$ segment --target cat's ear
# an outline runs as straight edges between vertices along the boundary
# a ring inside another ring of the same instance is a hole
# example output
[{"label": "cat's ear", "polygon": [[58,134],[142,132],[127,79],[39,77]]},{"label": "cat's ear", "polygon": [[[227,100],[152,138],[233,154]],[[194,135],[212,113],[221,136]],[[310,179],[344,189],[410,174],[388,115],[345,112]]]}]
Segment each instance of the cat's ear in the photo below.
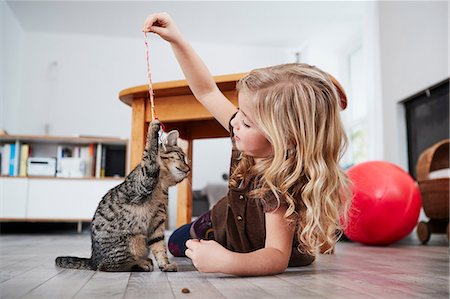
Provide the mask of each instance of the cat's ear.
[{"label": "cat's ear", "polygon": [[173,130],[169,132],[168,132],[166,137],[164,141],[164,145],[175,146],[177,146],[177,140],[179,137],[179,132],[177,130]]}]

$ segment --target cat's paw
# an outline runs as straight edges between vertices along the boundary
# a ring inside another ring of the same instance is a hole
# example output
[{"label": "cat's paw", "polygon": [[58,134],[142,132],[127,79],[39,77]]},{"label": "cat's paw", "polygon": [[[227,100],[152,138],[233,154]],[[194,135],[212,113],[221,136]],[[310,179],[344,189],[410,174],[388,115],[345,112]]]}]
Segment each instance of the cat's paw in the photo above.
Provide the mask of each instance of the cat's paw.
[{"label": "cat's paw", "polygon": [[138,262],[139,263],[132,268],[134,268],[133,270],[137,271],[152,272],[154,268],[151,260],[142,260]]},{"label": "cat's paw", "polygon": [[173,262],[174,263],[170,263],[163,265],[162,265],[159,267],[161,271],[166,272],[176,272],[178,271],[177,264]]},{"label": "cat's paw", "polygon": [[151,127],[154,131],[155,130],[159,131],[161,124],[159,120],[157,119],[156,119],[152,121],[151,123]]},{"label": "cat's paw", "polygon": [[150,125],[149,134],[150,132],[152,136],[159,136],[159,132],[161,128],[161,124],[160,124],[159,120],[153,120]]}]

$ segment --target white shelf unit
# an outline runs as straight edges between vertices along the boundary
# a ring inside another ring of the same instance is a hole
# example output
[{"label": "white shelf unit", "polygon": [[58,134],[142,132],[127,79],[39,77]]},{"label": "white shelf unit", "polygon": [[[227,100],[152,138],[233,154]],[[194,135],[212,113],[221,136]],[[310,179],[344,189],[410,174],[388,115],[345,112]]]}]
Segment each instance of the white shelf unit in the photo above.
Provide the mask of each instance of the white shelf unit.
[{"label": "white shelf unit", "polygon": [[[108,190],[119,184],[123,181],[123,177],[98,177],[67,178],[52,176],[0,176],[0,222],[20,221],[41,222],[77,222],[80,231],[82,222],[90,222],[98,203]],[[117,138],[75,137],[62,137],[11,135],[0,135],[0,145],[15,143],[16,145],[27,144],[32,148],[31,157],[36,156],[55,157],[58,145],[78,146],[85,146],[91,144],[107,146],[121,146],[125,148],[125,160],[128,156],[128,140]],[[119,161],[125,164],[125,173],[128,173],[128,165],[127,161]]]}]

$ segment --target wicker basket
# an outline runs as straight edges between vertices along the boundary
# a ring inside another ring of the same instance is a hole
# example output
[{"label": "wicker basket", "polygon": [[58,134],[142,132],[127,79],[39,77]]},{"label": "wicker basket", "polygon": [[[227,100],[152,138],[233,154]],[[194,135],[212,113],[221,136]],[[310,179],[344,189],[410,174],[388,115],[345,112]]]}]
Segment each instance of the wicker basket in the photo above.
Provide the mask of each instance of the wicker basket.
[{"label": "wicker basket", "polygon": [[422,198],[422,204],[426,215],[430,218],[430,222],[419,222],[417,229],[418,236],[424,245],[428,242],[431,233],[443,233],[447,232],[448,237],[449,231],[448,225],[449,221],[449,194],[450,178],[430,179],[430,172],[449,168],[449,148],[450,138],[435,144],[423,152],[419,157],[416,169],[417,179]]}]

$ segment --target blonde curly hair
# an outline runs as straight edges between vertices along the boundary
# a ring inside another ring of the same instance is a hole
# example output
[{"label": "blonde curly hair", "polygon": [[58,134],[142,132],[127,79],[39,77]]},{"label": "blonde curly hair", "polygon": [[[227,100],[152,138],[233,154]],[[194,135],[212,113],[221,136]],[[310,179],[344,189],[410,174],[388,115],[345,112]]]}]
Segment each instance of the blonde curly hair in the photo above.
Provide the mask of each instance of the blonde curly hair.
[{"label": "blonde curly hair", "polygon": [[237,85],[238,92],[245,92],[252,96],[253,122],[271,144],[273,149],[273,155],[264,159],[261,163],[255,164],[252,157],[242,154],[230,177],[230,187],[237,187],[243,179],[252,178],[256,188],[249,193],[250,198],[265,199],[273,193],[279,204],[288,207],[284,217],[292,224],[296,226],[296,234],[299,241],[299,251],[314,255],[321,246],[325,245],[330,253],[342,232],[350,202],[349,178],[339,165],[339,161],[346,147],[347,141],[339,111],[346,106],[345,92],[333,77],[313,65],[295,63],[253,70],[239,81]]}]

